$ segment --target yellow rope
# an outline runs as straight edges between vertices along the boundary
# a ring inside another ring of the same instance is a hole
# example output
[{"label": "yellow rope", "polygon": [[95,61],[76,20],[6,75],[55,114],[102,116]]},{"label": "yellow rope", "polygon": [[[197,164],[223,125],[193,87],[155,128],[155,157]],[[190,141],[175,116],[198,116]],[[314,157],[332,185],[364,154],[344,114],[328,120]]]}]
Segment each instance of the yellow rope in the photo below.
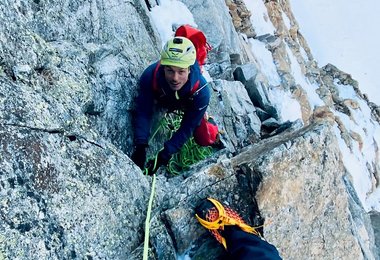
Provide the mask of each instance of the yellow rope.
[{"label": "yellow rope", "polygon": [[153,178],[152,183],[151,192],[148,205],[147,215],[145,223],[145,230],[144,245],[143,256],[143,260],[148,260],[149,241],[150,223],[150,219],[152,208],[153,201],[155,190],[156,178],[156,174],[153,174]]}]

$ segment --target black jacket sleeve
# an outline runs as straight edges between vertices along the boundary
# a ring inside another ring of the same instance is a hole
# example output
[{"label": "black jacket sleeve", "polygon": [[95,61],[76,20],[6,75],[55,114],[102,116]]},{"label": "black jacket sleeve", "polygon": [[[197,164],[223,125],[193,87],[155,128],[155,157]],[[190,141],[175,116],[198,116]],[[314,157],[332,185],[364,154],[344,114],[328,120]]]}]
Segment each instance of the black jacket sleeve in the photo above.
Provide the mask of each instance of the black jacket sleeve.
[{"label": "black jacket sleeve", "polygon": [[152,122],[153,109],[154,105],[154,96],[152,82],[153,74],[157,63],[154,63],[145,70],[140,78],[139,85],[139,92],[136,101],[135,119],[134,121],[135,125],[134,129],[135,129],[134,135],[135,145],[142,144],[148,144],[150,133],[151,126]]}]

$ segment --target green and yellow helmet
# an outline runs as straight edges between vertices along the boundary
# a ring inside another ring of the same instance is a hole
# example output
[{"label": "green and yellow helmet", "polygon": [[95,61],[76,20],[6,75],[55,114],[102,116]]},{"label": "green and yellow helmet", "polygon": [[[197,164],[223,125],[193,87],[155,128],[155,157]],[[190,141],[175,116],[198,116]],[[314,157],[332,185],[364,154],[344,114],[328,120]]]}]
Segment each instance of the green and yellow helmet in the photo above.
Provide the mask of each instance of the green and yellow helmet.
[{"label": "green and yellow helmet", "polygon": [[192,42],[188,39],[184,37],[174,37],[167,42],[163,48],[161,54],[161,58],[160,63],[163,65],[174,66],[182,68],[187,68],[194,64],[196,59],[196,50]]}]

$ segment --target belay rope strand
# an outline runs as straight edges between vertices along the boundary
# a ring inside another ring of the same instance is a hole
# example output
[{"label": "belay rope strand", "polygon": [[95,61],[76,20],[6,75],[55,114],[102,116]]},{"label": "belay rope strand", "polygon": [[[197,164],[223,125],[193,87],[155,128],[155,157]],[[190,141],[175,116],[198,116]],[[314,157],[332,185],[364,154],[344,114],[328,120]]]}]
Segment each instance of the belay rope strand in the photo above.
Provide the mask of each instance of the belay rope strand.
[{"label": "belay rope strand", "polygon": [[148,205],[147,214],[145,224],[144,244],[143,256],[143,260],[148,260],[149,241],[150,224],[150,220],[152,208],[153,201],[154,197],[156,180],[156,174],[153,174],[153,178],[152,183],[151,192]]},{"label": "belay rope strand", "polygon": [[[206,158],[212,154],[213,150],[211,147],[202,147],[195,143],[194,138],[192,138],[187,142],[186,142],[179,152],[173,156],[173,157],[169,162],[167,168],[168,172],[174,175],[178,175],[181,171],[189,169],[191,165],[197,162]],[[148,260],[149,242],[150,223],[152,207],[155,192],[156,180],[156,174],[153,174],[152,184],[151,188],[151,192],[148,205],[147,214],[145,222],[144,246],[143,255],[143,260]],[[169,131],[171,137],[172,135],[180,126],[182,114],[177,114],[173,116],[166,114],[160,121],[157,128],[152,135],[151,140],[155,137],[159,131],[163,129]],[[156,166],[157,160],[157,156],[156,154],[155,159],[154,169]],[[145,173],[147,176],[147,169],[145,169]]]},{"label": "belay rope strand", "polygon": [[[148,260],[149,241],[150,227],[150,223],[152,207],[155,192],[156,180],[156,174],[153,174],[152,184],[151,188],[151,192],[148,204],[146,220],[145,221],[145,228],[144,241],[143,260]],[[157,161],[157,155],[155,159],[154,167],[156,167]],[[145,173],[146,175],[148,174],[147,169],[145,169]]]}]

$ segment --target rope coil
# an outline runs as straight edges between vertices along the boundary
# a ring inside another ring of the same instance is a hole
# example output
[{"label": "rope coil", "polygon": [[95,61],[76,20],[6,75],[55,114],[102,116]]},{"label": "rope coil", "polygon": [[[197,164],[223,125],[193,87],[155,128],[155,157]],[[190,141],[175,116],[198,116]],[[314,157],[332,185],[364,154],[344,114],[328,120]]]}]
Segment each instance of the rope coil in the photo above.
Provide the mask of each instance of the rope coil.
[{"label": "rope coil", "polygon": [[[186,170],[190,169],[190,166],[200,161],[205,159],[210,156],[213,152],[213,147],[206,147],[198,145],[194,140],[193,136],[184,144],[180,151],[173,155],[169,162],[167,166],[167,170],[170,174],[174,175],[178,175],[182,172]],[[166,113],[164,117],[159,121],[157,128],[152,135],[151,140],[161,131],[169,132],[169,139],[177,131],[180,126],[182,118],[183,112],[176,112],[174,113]]]}]

